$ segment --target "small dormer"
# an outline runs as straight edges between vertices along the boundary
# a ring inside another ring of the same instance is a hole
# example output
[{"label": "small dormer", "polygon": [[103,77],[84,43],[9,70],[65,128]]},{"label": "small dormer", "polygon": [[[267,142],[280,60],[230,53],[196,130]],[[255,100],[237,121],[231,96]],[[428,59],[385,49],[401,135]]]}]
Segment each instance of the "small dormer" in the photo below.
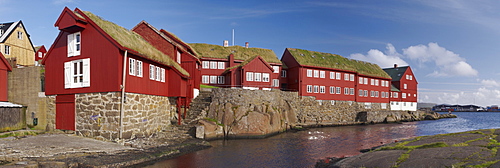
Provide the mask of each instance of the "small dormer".
[{"label": "small dormer", "polygon": [[76,11],[73,11],[66,7],[61,14],[57,21],[56,20],[55,26],[59,28],[59,30],[71,33],[81,31],[86,28],[87,23],[86,19],[82,16],[75,10]]}]

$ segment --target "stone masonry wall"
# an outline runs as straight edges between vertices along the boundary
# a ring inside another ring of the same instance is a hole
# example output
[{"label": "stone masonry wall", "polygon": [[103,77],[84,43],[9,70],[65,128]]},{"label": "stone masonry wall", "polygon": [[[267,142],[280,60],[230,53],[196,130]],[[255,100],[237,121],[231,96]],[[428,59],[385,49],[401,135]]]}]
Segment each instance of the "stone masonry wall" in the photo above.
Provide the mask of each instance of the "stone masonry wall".
[{"label": "stone masonry wall", "polygon": [[317,100],[313,97],[300,97],[297,92],[287,92],[276,90],[270,91],[235,89],[229,89],[219,88],[212,90],[212,102],[206,113],[205,119],[199,121],[200,125],[197,128],[197,137],[206,139],[229,138],[242,138],[261,137],[278,133],[297,126],[317,126],[340,125],[368,123],[392,122],[403,121],[413,121],[424,117],[422,112],[390,111],[390,104],[382,103],[371,103],[344,101],[333,101]]},{"label": "stone masonry wall", "polygon": [[[95,93],[77,94],[75,99],[76,113],[76,134],[87,137],[93,137],[98,139],[115,141],[119,140],[120,122],[121,92],[107,92],[105,93]],[[175,107],[171,106],[167,97],[130,93],[126,93],[126,97],[124,107],[123,130],[122,135],[123,139],[129,139],[137,137],[144,137],[149,136],[165,128],[170,125],[170,119],[175,111]]]}]

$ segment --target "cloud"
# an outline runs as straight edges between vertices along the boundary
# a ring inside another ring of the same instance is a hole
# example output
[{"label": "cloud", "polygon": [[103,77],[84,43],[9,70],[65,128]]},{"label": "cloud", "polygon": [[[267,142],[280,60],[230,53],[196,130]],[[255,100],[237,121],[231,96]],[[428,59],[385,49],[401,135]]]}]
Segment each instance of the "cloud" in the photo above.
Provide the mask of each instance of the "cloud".
[{"label": "cloud", "polygon": [[53,0],[52,3],[56,5],[61,5],[65,4],[76,3],[77,0]]},{"label": "cloud", "polygon": [[465,60],[465,59],[454,53],[440,46],[436,43],[430,43],[427,45],[423,45],[411,46],[403,50],[403,54],[409,59],[417,61],[421,63],[428,63],[430,62],[435,64],[437,69],[432,73],[428,76],[439,77],[463,76],[468,77],[477,76],[478,71],[473,68]]},{"label": "cloud", "polygon": [[496,82],[498,81],[492,80],[481,80],[481,84],[485,86],[486,87],[499,87],[500,85],[500,83]]},{"label": "cloud", "polygon": [[360,61],[365,61],[377,64],[381,67],[384,68],[391,67],[395,64],[402,66],[409,65],[405,61],[401,59],[402,55],[398,53],[393,45],[389,43],[386,47],[386,51],[384,52],[381,51],[376,49],[372,49],[368,51],[366,55],[361,54],[359,53],[351,54],[350,57],[351,59],[362,60]]}]

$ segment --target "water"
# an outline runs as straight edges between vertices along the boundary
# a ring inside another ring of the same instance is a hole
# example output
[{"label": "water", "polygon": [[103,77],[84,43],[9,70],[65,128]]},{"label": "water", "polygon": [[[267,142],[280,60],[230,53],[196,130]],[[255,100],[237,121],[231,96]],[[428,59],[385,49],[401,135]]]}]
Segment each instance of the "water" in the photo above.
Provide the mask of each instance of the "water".
[{"label": "water", "polygon": [[418,136],[430,135],[459,132],[481,129],[496,128],[500,128],[500,113],[474,113],[464,112],[462,113],[455,113],[459,118],[454,118],[431,121],[409,122],[401,124],[382,124],[361,126],[352,126],[332,127],[311,129],[294,133],[289,132],[264,139],[248,139],[223,141],[225,140],[210,141],[213,147],[208,149],[195,152],[171,159],[158,162],[148,167],[181,167],[185,168],[214,167],[313,167],[317,160],[329,157],[338,157],[351,156],[360,154],[359,150]]}]

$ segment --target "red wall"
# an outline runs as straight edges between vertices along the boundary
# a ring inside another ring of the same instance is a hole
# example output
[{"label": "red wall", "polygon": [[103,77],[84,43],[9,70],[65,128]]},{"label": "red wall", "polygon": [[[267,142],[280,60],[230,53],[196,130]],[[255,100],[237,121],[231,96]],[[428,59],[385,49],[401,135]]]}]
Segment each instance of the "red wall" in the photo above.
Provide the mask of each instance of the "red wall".
[{"label": "red wall", "polygon": [[[390,79],[387,79],[375,77],[360,75],[359,74],[356,78],[356,82],[357,88],[356,90],[357,102],[364,102],[383,103],[389,103],[390,91],[391,86]],[[359,77],[367,78],[368,80],[368,84],[360,84],[359,81]],[[363,96],[359,96],[359,90],[368,90],[368,94],[365,98],[364,94]],[[371,85],[371,79],[376,79],[380,82],[378,82],[378,86],[374,85]],[[371,91],[378,91],[378,97],[373,97],[370,95]],[[388,81],[388,85],[386,86],[382,86],[382,81]],[[382,96],[382,92],[387,93],[387,96],[383,97]]]},{"label": "red wall", "polygon": [[[6,67],[2,67],[1,59],[0,61],[0,101],[8,101],[8,73],[6,69]],[[3,66],[5,66],[4,64]]]},{"label": "red wall", "polygon": [[[273,70],[272,70],[260,59],[258,57],[247,64],[242,67],[241,66],[242,78],[239,79],[243,82],[239,83],[235,83],[238,85],[241,85],[245,87],[252,87],[267,88],[271,88],[272,83],[272,79],[276,79],[277,78],[272,78],[273,76]],[[256,81],[246,81],[246,72],[269,73],[268,74],[270,75],[269,79],[270,78],[268,82],[264,82],[262,81],[262,77],[261,75],[261,80],[260,82]],[[234,81],[237,82],[239,81]]]},{"label": "red wall", "polygon": [[[398,95],[399,101],[408,102],[417,102],[418,96],[417,90],[417,86],[418,84],[414,75],[410,67],[408,67],[406,71],[401,78],[398,84],[400,88],[400,92]],[[412,80],[406,79],[406,75],[410,75],[412,76]],[[406,93],[406,98],[403,98],[401,94]],[[404,89],[404,84],[407,84],[407,89]]]}]

